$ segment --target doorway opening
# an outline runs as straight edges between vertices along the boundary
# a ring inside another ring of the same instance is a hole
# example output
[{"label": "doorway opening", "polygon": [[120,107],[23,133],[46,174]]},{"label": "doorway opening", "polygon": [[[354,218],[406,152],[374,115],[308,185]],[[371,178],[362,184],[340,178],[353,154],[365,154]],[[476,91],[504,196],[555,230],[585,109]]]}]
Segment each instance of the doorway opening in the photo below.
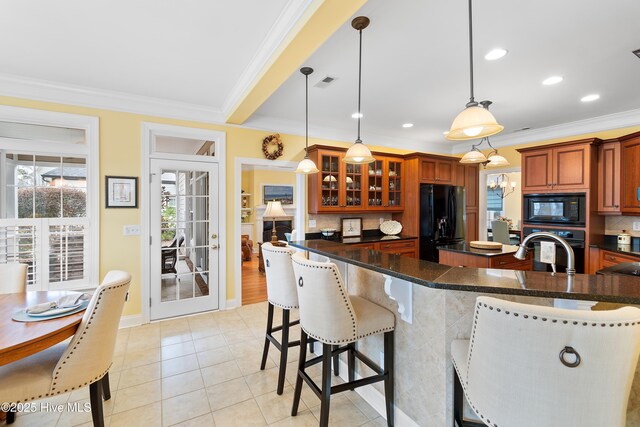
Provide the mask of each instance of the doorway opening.
[{"label": "doorway opening", "polygon": [[520,240],[522,199],[521,194],[521,167],[504,169],[485,169],[480,172],[479,207],[479,239],[484,240],[492,240],[491,222],[498,220],[506,221],[509,226],[509,235],[512,244],[518,244]]},{"label": "doorway opening", "polygon": [[[306,197],[306,180],[304,176],[295,174],[297,162],[277,161],[245,158],[236,160],[236,181],[240,184],[237,188],[236,199],[237,212],[236,219],[236,239],[238,246],[236,268],[236,306],[267,301],[266,278],[260,252],[262,242],[270,242],[274,224],[278,240],[284,241],[294,229],[299,235],[304,234]],[[286,216],[264,219],[267,201],[280,201]]]}]

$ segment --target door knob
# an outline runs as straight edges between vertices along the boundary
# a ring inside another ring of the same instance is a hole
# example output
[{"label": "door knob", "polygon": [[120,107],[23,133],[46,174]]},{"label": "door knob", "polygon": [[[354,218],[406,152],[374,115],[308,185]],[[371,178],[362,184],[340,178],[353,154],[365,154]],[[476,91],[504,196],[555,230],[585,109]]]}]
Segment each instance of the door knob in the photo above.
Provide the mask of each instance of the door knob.
[{"label": "door knob", "polygon": [[216,244],[212,244],[211,247],[211,249],[217,249],[220,247]]},{"label": "door knob", "polygon": [[211,235],[211,239],[215,239],[219,236],[218,235],[214,233],[214,234]]}]

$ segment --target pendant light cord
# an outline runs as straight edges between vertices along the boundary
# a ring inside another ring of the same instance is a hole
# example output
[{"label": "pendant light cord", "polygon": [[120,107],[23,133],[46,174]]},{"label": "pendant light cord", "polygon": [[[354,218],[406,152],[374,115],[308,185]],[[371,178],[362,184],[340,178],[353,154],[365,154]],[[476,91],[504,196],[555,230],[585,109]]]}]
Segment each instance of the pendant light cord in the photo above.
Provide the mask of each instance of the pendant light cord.
[{"label": "pendant light cord", "polygon": [[468,0],[469,8],[469,49],[470,71],[470,100],[469,104],[475,104],[474,95],[474,73],[473,46],[473,42],[472,19],[472,0]]},{"label": "pendant light cord", "polygon": [[357,138],[356,143],[361,143],[360,135],[361,127],[361,87],[362,53],[362,31],[360,28],[359,33],[359,70],[358,75],[359,73],[358,88],[358,110],[357,133]]},{"label": "pendant light cord", "polygon": [[308,159],[308,133],[309,135],[308,126],[308,75],[309,74],[305,75],[305,159]]}]

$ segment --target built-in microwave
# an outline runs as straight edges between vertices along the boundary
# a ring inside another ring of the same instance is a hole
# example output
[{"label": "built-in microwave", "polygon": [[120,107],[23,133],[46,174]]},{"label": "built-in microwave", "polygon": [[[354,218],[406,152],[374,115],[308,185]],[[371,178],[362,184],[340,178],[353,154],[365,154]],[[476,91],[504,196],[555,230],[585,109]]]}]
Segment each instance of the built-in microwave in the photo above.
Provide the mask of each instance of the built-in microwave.
[{"label": "built-in microwave", "polygon": [[586,226],[586,197],[584,193],[568,193],[566,194],[525,194],[523,197],[523,222],[527,223],[542,224],[559,224],[573,226]]}]

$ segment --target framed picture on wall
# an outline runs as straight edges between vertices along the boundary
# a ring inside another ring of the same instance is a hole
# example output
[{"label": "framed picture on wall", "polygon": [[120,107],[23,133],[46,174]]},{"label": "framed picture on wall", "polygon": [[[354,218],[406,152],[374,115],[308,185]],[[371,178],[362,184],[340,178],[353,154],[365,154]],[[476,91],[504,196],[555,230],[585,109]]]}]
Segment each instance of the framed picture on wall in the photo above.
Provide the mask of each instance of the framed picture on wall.
[{"label": "framed picture on wall", "polygon": [[138,208],[138,177],[106,176],[105,179],[106,193],[105,208]]},{"label": "framed picture on wall", "polygon": [[341,224],[342,236],[343,238],[348,237],[362,237],[362,217],[358,218],[341,218]]},{"label": "framed picture on wall", "polygon": [[279,201],[283,205],[292,205],[294,202],[293,195],[294,189],[292,185],[282,185],[262,184],[262,201],[265,206],[270,201]]}]

